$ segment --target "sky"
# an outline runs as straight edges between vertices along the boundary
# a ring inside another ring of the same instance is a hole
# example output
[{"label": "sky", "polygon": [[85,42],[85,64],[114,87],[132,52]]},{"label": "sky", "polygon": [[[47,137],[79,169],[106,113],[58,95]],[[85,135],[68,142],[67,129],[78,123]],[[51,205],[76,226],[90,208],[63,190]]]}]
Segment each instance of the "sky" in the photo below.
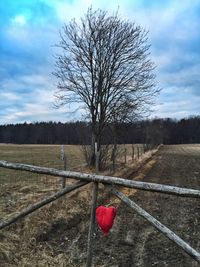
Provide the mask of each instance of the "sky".
[{"label": "sky", "polygon": [[136,23],[149,31],[149,39],[151,58],[156,65],[156,73],[158,84],[162,90],[156,101],[151,117],[170,118],[180,119],[186,117],[200,115],[200,1],[194,0],[108,0],[0,0],[0,124],[4,124],[43,121],[70,121],[83,118],[80,111],[74,112],[74,106],[64,106],[59,109],[54,108],[56,86],[57,80],[52,74],[55,69],[55,56],[57,52],[55,45],[59,43],[59,30],[73,18],[78,19],[84,15],[89,7],[107,10],[110,15],[118,9],[120,17]]}]

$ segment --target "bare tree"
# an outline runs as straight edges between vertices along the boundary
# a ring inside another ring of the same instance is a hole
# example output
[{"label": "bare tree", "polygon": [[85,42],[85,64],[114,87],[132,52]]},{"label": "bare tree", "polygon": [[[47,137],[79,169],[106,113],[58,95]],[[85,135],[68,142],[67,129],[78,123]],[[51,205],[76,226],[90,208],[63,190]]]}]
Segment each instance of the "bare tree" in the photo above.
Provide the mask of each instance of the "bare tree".
[{"label": "bare tree", "polygon": [[149,58],[149,48],[146,31],[140,27],[131,22],[120,19],[117,13],[111,17],[104,11],[100,10],[94,11],[90,7],[85,15],[78,23],[74,20],[64,26],[61,35],[61,40],[58,46],[62,49],[62,54],[58,55],[57,57],[55,74],[59,80],[56,96],[59,104],[61,105],[74,102],[82,103],[89,117],[91,123],[92,131],[90,164],[94,167],[95,157],[95,141],[98,145],[100,150],[102,133],[107,124],[117,119],[121,121],[128,118],[132,118],[136,113],[140,113],[150,105],[158,91],[155,85],[154,66],[153,62]]}]

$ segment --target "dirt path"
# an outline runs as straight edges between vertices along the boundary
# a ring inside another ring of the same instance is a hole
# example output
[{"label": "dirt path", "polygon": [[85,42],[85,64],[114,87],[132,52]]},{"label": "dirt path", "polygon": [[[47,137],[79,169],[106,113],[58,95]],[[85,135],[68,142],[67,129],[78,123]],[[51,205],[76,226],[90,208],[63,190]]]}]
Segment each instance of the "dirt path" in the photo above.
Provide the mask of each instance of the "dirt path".
[{"label": "dirt path", "polygon": [[[175,244],[160,233],[147,222],[123,203],[118,206],[116,221],[108,237],[106,239],[98,228],[94,245],[94,267],[146,267],[152,266],[161,267],[195,267],[199,265]],[[200,200],[166,195],[167,194],[153,193],[143,191],[139,191],[130,197],[144,209],[172,230],[197,250],[200,251]],[[200,188],[200,145],[181,145],[177,146],[162,146],[151,161],[156,162],[145,177],[144,181],[160,183],[198,189]],[[54,254],[59,256],[63,252],[70,261],[70,267],[81,267],[85,266],[87,241],[89,218],[89,204],[83,199],[81,203],[80,197],[76,196],[70,202],[72,207],[76,205],[75,213],[61,221],[58,218],[58,222],[51,227],[49,232],[43,233],[38,238],[38,242],[42,244],[46,242],[54,249]],[[100,204],[106,204],[102,201]]]},{"label": "dirt path", "polygon": [[[151,266],[188,267],[199,266],[196,262],[185,253],[176,245],[161,234],[149,224],[123,204],[118,207],[118,215],[112,231],[107,239],[102,236],[100,232],[97,233],[95,249],[95,253],[94,266],[125,267],[133,266],[144,267]],[[171,229],[196,249],[200,252],[200,203],[199,199],[184,198],[157,193],[153,193],[140,191],[131,198],[147,211]],[[163,146],[155,156],[157,162],[145,178],[145,181],[182,186],[192,188],[200,188],[200,146],[178,146]],[[80,238],[79,249],[84,248]]]}]

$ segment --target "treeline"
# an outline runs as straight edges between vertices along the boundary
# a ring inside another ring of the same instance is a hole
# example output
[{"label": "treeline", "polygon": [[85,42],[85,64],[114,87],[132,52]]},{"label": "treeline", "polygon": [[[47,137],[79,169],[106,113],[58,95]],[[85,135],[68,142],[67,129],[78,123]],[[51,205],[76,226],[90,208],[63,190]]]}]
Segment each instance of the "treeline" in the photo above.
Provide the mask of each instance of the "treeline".
[{"label": "treeline", "polygon": [[[179,120],[169,119],[158,119],[138,121],[133,123],[126,123],[115,125],[109,125],[104,132],[102,143],[113,143],[113,135],[114,131],[118,143],[131,143],[172,144],[195,143],[200,143],[200,116],[197,116]],[[91,140],[91,131],[89,123],[77,121],[78,122],[69,122],[65,123],[57,122],[42,122],[17,124],[3,125],[0,126],[0,143],[32,144],[89,144]]]}]

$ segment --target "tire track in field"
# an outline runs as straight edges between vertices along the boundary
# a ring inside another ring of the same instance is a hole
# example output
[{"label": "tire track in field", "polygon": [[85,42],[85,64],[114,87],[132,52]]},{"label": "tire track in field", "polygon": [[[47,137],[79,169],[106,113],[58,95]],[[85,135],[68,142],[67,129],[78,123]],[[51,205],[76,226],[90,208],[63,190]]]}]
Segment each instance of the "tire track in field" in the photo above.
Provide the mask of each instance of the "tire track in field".
[{"label": "tire track in field", "polygon": [[[200,250],[199,243],[200,234],[199,219],[199,211],[200,209],[199,200],[169,196],[157,193],[144,192],[140,192],[132,198],[151,214],[182,237],[198,250]],[[132,266],[160,266],[181,267],[198,266],[198,264],[174,244],[161,234],[156,231],[152,226],[148,227],[144,224],[140,224],[143,219],[140,217],[140,221],[134,217],[134,224],[140,225],[138,231],[135,235],[140,237],[136,249],[132,251],[132,259],[137,259],[137,262],[132,261]],[[161,150],[157,155],[157,163],[145,178],[144,181],[151,181],[159,183],[172,184],[176,184],[176,185],[196,188],[199,184],[199,179],[194,179],[193,175],[194,169],[196,169],[200,162],[200,153],[197,158],[195,153],[192,155],[190,147],[174,146],[172,151],[172,147],[168,146],[161,149]]]},{"label": "tire track in field", "polygon": [[[118,215],[121,220],[119,228],[112,240],[114,244],[114,249],[109,251],[113,257],[112,266],[119,267],[127,267],[131,266],[144,267],[154,266],[161,267],[165,266],[170,267],[195,267],[199,265],[175,244],[160,233],[141,217],[136,214],[123,204],[121,204],[118,210]],[[196,249],[200,251],[199,241],[200,237],[200,220],[199,216],[200,204],[198,199],[184,198],[157,193],[138,191],[135,195],[131,196],[133,200],[148,212],[176,233],[192,246]],[[164,146],[155,156],[157,162],[146,176],[143,181],[161,183],[194,188],[198,188],[200,184],[200,179],[193,176],[194,172],[200,165],[200,154],[196,153],[192,154],[189,146]]]},{"label": "tire track in field", "polygon": [[[160,233],[152,226],[123,203],[118,206],[116,221],[107,239],[97,230],[94,246],[94,262],[93,266],[98,267],[148,267],[152,266],[161,267],[196,267],[199,265],[175,244]],[[200,203],[199,199],[186,198],[164,194],[137,190],[135,194],[129,195],[135,202],[191,245],[200,252],[200,218],[199,214],[200,208]],[[143,180],[147,182],[153,182],[192,188],[200,188],[200,177],[198,173],[200,166],[200,151],[194,149],[194,153],[191,153],[190,146],[163,146],[154,157],[155,163]],[[79,241],[80,252],[85,244],[87,232]]]}]

